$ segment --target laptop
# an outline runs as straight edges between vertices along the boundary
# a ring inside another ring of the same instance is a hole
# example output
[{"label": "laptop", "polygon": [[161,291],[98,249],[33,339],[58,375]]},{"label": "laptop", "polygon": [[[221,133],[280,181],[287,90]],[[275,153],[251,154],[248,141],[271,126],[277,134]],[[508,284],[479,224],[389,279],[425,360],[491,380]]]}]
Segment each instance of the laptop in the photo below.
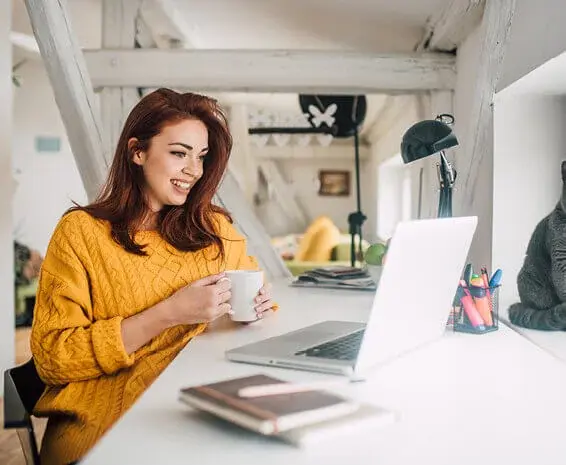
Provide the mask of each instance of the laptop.
[{"label": "laptop", "polygon": [[367,322],[325,321],[288,333],[226,351],[226,357],[232,361],[337,374],[363,378],[366,371],[437,339],[443,335],[460,278],[477,224],[477,217],[455,217],[448,218],[406,221],[398,224],[391,240],[385,265],[373,301]]}]

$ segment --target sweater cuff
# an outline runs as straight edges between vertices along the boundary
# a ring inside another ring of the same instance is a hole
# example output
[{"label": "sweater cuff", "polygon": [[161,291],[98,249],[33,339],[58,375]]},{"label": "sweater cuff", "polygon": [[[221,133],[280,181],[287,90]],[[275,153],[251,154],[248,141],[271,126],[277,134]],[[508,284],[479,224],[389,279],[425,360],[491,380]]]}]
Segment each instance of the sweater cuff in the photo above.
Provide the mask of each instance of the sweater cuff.
[{"label": "sweater cuff", "polygon": [[127,354],[122,340],[121,327],[122,317],[118,316],[107,320],[100,320],[95,322],[92,326],[92,340],[95,356],[99,365],[105,373],[109,375],[113,374],[121,369],[129,367],[134,363],[135,357]]}]

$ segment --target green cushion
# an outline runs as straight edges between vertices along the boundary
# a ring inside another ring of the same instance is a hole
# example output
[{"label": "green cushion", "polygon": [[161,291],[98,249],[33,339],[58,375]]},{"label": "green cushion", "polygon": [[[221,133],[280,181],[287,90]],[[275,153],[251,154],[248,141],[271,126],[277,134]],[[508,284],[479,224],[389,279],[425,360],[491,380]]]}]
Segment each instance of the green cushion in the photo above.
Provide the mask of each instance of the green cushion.
[{"label": "green cushion", "polygon": [[[332,255],[333,260],[340,261],[350,261],[350,254],[351,240],[350,235],[342,235],[340,243],[334,247]],[[370,245],[365,239],[362,239],[362,251],[365,252]],[[358,248],[359,239],[356,235],[355,239],[355,243],[356,253],[359,249]]]}]

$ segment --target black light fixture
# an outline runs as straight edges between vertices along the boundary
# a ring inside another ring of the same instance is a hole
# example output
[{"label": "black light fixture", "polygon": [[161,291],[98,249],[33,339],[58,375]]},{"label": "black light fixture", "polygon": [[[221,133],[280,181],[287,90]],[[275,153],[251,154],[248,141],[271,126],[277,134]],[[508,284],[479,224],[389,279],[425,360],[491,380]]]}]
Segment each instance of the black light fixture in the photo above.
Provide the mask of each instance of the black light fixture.
[{"label": "black light fixture", "polygon": [[367,101],[365,95],[299,95],[299,101],[302,111],[311,115],[309,121],[313,126],[317,126],[314,122],[315,114],[324,114],[327,110],[332,109],[334,121],[332,125],[334,138],[345,138],[354,137],[355,172],[356,184],[356,210],[348,215],[348,219],[350,239],[350,258],[351,266],[354,267],[356,262],[356,235],[358,239],[358,255],[362,256],[362,227],[367,217],[361,210],[360,161],[359,150],[359,130],[365,119],[367,108]]},{"label": "black light fixture", "polygon": [[[458,141],[450,126],[455,122],[453,116],[448,114],[442,114],[437,116],[435,120],[424,120],[413,125],[404,134],[401,144],[401,155],[405,164],[439,153],[441,162],[437,164],[437,171],[440,187],[438,210],[438,217],[452,217],[452,191],[457,174],[446,157],[445,150],[458,145]],[[422,186],[419,186],[419,205],[421,192]]]}]

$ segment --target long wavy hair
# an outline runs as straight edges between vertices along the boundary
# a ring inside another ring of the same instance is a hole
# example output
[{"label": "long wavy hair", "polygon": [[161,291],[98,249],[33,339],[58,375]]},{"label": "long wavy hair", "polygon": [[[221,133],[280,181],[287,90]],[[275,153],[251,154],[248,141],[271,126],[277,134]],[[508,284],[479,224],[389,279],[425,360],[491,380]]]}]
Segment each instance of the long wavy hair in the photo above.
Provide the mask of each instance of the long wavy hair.
[{"label": "long wavy hair", "polygon": [[[226,117],[216,100],[193,93],[178,93],[169,89],[161,88],[147,95],[133,108],[126,121],[119,139],[108,177],[97,199],[87,206],[74,205],[69,211],[82,210],[96,218],[108,221],[111,225],[112,238],[128,252],[146,256],[145,245],[136,243],[135,234],[140,230],[149,210],[144,194],[144,175],[141,167],[133,162],[133,154],[137,151],[144,151],[149,148],[153,137],[159,134],[166,125],[189,119],[201,121],[208,129],[209,152],[204,159],[203,175],[191,189],[184,204],[180,206],[165,206],[158,214],[158,229],[165,240],[176,248],[183,251],[196,251],[215,244],[220,254],[224,258],[224,248],[213,217],[218,213],[225,215],[231,223],[231,217],[225,210],[212,204],[212,199],[226,169],[232,145],[232,140]],[[138,139],[137,145],[130,150],[127,143],[132,138]]]}]

